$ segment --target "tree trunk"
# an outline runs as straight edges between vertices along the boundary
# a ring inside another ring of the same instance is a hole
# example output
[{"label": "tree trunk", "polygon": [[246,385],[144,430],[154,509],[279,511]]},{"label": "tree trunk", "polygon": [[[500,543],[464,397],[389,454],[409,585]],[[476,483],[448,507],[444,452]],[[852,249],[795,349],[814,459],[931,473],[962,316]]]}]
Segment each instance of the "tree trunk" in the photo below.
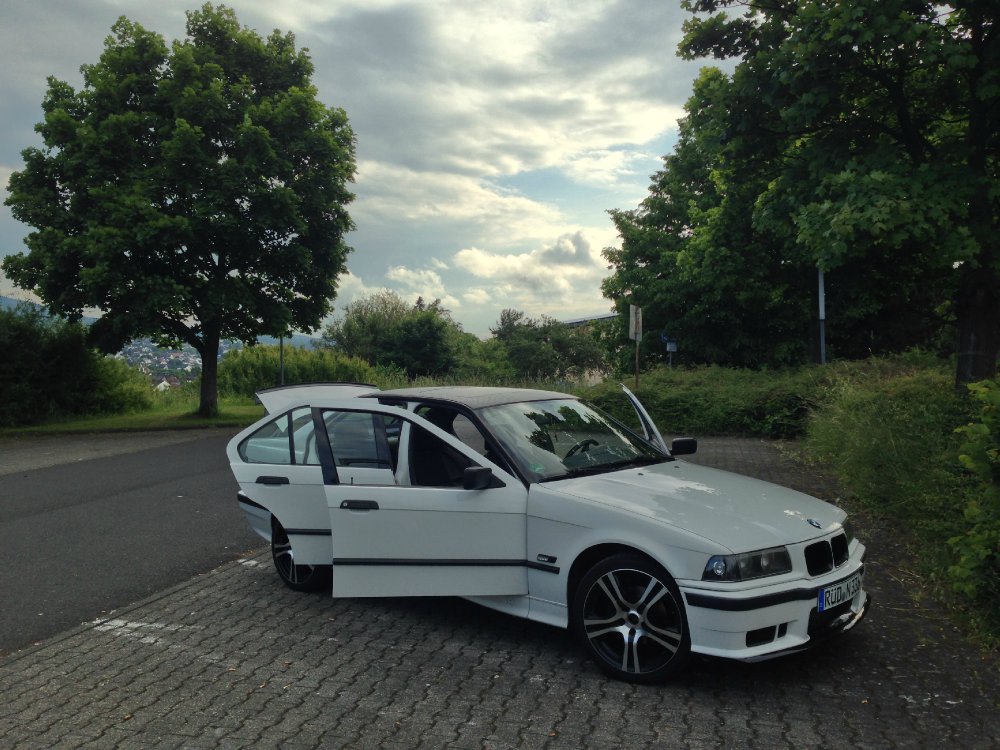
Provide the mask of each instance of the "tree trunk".
[{"label": "tree trunk", "polygon": [[956,377],[956,388],[963,391],[966,383],[996,378],[998,354],[1000,350],[1000,282],[991,268],[966,269],[961,277],[956,308],[959,338]]},{"label": "tree trunk", "polygon": [[199,415],[205,417],[215,417],[219,414],[218,403],[217,375],[218,371],[218,351],[220,340],[219,332],[205,332],[203,340],[203,347],[200,351],[202,362]]}]

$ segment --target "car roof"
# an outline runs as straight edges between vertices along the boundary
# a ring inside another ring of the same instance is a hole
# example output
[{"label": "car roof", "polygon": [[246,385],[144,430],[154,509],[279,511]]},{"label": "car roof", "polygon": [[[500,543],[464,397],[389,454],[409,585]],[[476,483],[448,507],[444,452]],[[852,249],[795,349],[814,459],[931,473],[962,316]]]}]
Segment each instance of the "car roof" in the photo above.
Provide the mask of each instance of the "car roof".
[{"label": "car roof", "polygon": [[513,403],[559,399],[578,399],[573,395],[559,392],[536,389],[501,387],[459,386],[429,386],[405,388],[369,393],[364,396],[381,400],[430,401],[446,402],[461,405],[473,410],[494,406]]}]

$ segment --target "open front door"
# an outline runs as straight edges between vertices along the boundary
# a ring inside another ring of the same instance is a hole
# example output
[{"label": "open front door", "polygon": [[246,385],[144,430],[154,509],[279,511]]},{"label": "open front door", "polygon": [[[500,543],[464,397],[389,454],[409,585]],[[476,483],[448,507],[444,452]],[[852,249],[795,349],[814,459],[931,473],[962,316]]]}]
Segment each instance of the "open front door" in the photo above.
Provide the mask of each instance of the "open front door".
[{"label": "open front door", "polygon": [[630,400],[642,426],[646,439],[661,449],[664,453],[669,454],[669,449],[665,441],[662,437],[648,413],[637,398],[624,384],[619,384]]},{"label": "open front door", "polygon": [[[327,482],[325,488],[333,546],[333,596],[338,597],[458,595],[462,596],[519,595],[527,594],[526,537],[526,490],[522,483],[452,436],[416,415],[394,407],[372,404],[370,408],[354,407],[349,414],[366,416],[361,420],[336,409],[322,409],[322,422],[326,425],[335,469],[360,462],[389,460],[393,470],[392,484]],[[492,471],[493,480],[484,489],[464,489],[466,468],[485,467]],[[363,434],[355,427],[361,421],[375,428]]]}]

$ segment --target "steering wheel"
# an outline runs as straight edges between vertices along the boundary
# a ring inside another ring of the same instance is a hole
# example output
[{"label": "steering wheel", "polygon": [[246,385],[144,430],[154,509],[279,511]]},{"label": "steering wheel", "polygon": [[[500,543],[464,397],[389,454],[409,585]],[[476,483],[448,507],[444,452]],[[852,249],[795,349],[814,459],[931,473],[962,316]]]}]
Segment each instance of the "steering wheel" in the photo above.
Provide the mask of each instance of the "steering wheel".
[{"label": "steering wheel", "polygon": [[564,456],[566,460],[578,452],[588,452],[591,446],[598,445],[598,441],[592,438],[588,438],[573,445]]}]

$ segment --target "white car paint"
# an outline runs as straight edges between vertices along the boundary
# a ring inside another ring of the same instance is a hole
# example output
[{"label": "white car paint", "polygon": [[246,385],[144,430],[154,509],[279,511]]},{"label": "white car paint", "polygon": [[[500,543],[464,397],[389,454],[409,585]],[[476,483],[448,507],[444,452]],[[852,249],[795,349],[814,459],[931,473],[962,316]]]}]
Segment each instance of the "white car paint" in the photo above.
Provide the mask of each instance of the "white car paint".
[{"label": "white car paint", "polygon": [[[410,398],[359,385],[321,385],[265,391],[259,397],[271,414],[237,435],[228,446],[229,460],[247,502],[240,500],[253,528],[263,535],[263,513],[271,513],[288,529],[296,560],[309,565],[333,565],[332,596],[458,595],[505,612],[566,628],[572,583],[583,572],[573,566],[600,545],[619,545],[657,560],[675,580],[684,601],[692,652],[744,659],[755,659],[796,649],[810,642],[809,623],[817,590],[863,572],[864,544],[850,540],[848,558],[820,576],[807,574],[805,548],[842,535],[845,512],[818,499],[773,484],[676,460],[592,475],[541,482],[526,481],[413,411],[418,403],[438,397],[424,390]],[[405,458],[413,431],[423,429],[474,465],[489,468],[499,486],[482,489],[412,486],[407,460],[400,458],[395,472],[337,466],[340,481],[334,482],[317,466],[274,466],[244,462],[238,447],[277,414],[304,407],[366,412],[401,421],[398,454]],[[735,582],[701,580],[711,556],[747,552],[785,546],[794,565],[791,573]],[[666,444],[640,403],[630,394],[650,443],[666,453]],[[867,607],[867,595],[862,588],[852,600],[844,630],[859,620]],[[765,643],[750,644],[748,632],[771,628],[777,635]],[[407,401],[399,406],[378,403],[373,394]],[[260,477],[286,477],[288,484],[260,484]],[[495,389],[469,389],[486,398]]]}]

